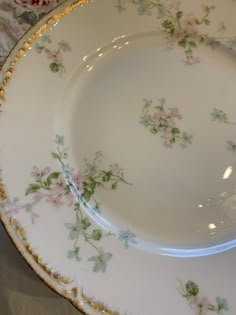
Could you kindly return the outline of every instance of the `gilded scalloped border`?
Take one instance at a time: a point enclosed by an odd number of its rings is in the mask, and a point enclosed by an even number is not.
[[[5,200],[7,196],[5,190],[2,179],[1,178],[0,176],[0,200]]]
[[[72,283],[73,281],[63,276],[62,276],[57,272],[55,272],[51,270],[42,262],[40,258],[33,250],[30,245],[30,244],[27,239],[25,230],[20,226],[20,224],[15,218],[9,217],[9,221],[11,225],[14,229],[18,237],[19,237],[23,244],[25,249],[28,253],[39,266],[51,277],[58,282],[63,285],[66,285]],[[7,193],[6,193],[2,178],[0,176],[0,201],[4,201],[7,197]]]
[[[10,223],[13,228],[14,226],[14,230],[15,230],[17,235],[21,240],[26,250],[34,260],[36,264],[37,264],[51,277],[59,283],[63,285],[66,285],[72,283],[73,281],[63,276],[62,276],[57,272],[50,270],[42,261],[38,255],[34,252],[27,239],[25,230],[22,228],[18,221],[14,218],[10,218]]]
[[[19,60],[31,46],[31,45],[40,35],[46,28],[62,18],[65,15],[69,13],[80,5],[85,3],[88,1],[84,0],[76,0],[76,1],[72,3],[72,4],[65,8],[60,12],[54,15],[50,18],[38,29],[30,37],[27,41],[25,41],[21,48],[20,47],[13,61],[11,62],[9,67],[1,83],[0,84],[0,98],[1,100],[5,100],[5,88],[9,82],[15,69],[15,65]],[[0,104],[0,111],[2,111],[1,106]]]
[[[40,35],[45,29],[56,21],[60,20],[63,16],[69,13],[77,7],[82,4],[86,3],[88,0],[77,0],[60,12],[54,15],[50,18],[38,29],[35,32],[27,41],[25,41],[21,48],[19,48],[14,59],[11,63],[0,85],[0,100],[5,100],[5,88],[9,82],[12,76],[15,69],[15,65],[19,60],[31,46],[31,45]],[[25,230],[21,227],[18,221],[14,218],[10,218],[10,223],[16,232],[17,235],[23,243],[24,247],[27,252],[33,259],[36,264],[41,267],[44,272],[45,272],[52,278],[62,285],[67,285],[73,282],[73,281],[63,276],[58,273],[51,270],[44,264],[38,255],[34,252],[29,243],[27,239]],[[96,311],[106,315],[119,315],[119,312],[114,312],[107,307],[104,304],[86,296],[82,291],[81,296],[84,301],[79,301],[77,298],[78,294],[78,290],[75,286],[74,288],[64,291],[64,297],[70,299],[74,306],[80,310],[82,305],[86,304]],[[7,198],[7,195],[3,183],[2,179],[0,177],[0,200],[3,200]],[[1,104],[0,105],[0,112],[3,111]]]
[[[82,291],[81,295],[83,299],[83,301],[96,311],[101,312],[106,315],[120,315],[120,313],[111,311],[106,305],[100,302],[96,301],[93,299],[86,296]]]

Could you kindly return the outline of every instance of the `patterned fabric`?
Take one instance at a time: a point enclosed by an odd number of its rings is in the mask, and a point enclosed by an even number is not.
[[[48,12],[54,7],[65,0],[0,0],[0,69],[10,51],[21,36],[32,26]]]

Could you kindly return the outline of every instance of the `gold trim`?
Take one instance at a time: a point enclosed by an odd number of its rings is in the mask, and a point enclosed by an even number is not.
[[[0,201],[2,201],[6,199],[7,197],[6,192],[4,187],[3,182],[0,176]]]
[[[50,270],[42,261],[39,256],[35,253],[27,239],[26,235],[26,231],[22,228],[19,222],[14,218],[10,217],[9,220],[11,225],[14,229],[15,230],[17,235],[20,239],[25,248],[28,253],[33,258],[34,262],[42,268],[49,276],[55,280],[60,284],[65,285],[72,283],[74,281],[62,276],[57,272]]]
[[[9,82],[15,70],[15,65],[19,60],[31,46],[31,45],[40,35],[45,29],[56,21],[60,20],[63,16],[69,13],[82,4],[86,3],[88,0],[77,0],[65,8],[60,12],[54,15],[50,18],[31,35],[28,40],[24,42],[17,52],[6,73],[0,84],[0,100],[5,101],[5,89]],[[26,259],[25,259],[28,264],[41,279],[46,284],[54,291],[63,297],[69,300],[74,307],[84,314],[85,314],[84,310],[80,307],[85,303],[95,311],[99,312],[106,315],[119,315],[119,313],[111,311],[108,307],[104,304],[93,299],[88,297],[81,291],[82,302],[77,299],[79,293],[77,286],[69,290],[64,290],[63,294],[59,292],[56,288],[52,288],[52,286],[47,281],[43,279],[29,263]],[[60,274],[49,269],[42,261],[38,255],[34,252],[27,239],[25,230],[21,227],[18,221],[14,218],[9,218],[10,224],[14,229],[17,235],[21,241],[26,251],[33,259],[33,260],[44,272],[61,285],[66,285],[70,284],[74,281],[72,280],[60,275]],[[1,177],[0,178],[0,200],[3,200],[7,198],[7,195]],[[8,234],[18,250],[19,250],[13,240],[4,223],[3,224]],[[3,112],[2,104],[0,104],[0,112]],[[24,259],[24,255],[19,251],[22,256]],[[1,221],[1,215],[0,218]]]
[[[34,33],[28,40],[24,42],[22,46],[18,51],[14,59],[11,63],[0,85],[0,100],[5,100],[5,88],[9,82],[15,69],[15,65],[19,60],[31,46],[31,45],[40,35],[46,28],[55,22],[59,20],[65,15],[69,13],[79,6],[87,2],[87,0],[76,0],[76,1],[72,3],[72,4],[65,8],[60,12],[54,15],[50,18],[40,27]],[[1,107],[1,103],[0,106],[0,112],[2,111]]]
[[[82,290],[81,295],[82,297],[84,302],[89,305],[92,309],[106,315],[121,315],[117,312],[115,312],[111,310],[104,304],[100,302],[96,301],[92,298],[87,297]]]

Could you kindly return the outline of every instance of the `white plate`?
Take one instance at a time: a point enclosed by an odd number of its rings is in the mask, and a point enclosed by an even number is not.
[[[68,2],[53,12],[52,17],[37,32],[35,27],[19,43],[8,59],[2,77],[2,92],[5,96],[0,128],[1,169],[4,186],[1,217],[10,235],[23,255],[41,277],[59,293],[65,296],[89,314],[136,314],[154,315],[158,312],[164,314],[205,314],[213,312],[233,314],[236,309],[234,289],[235,283],[235,251],[231,249],[235,246],[236,212],[235,181],[236,132],[235,89],[236,73],[234,48],[236,44],[234,12],[236,5],[234,1],[190,1],[184,0],[179,2],[152,0],[99,0]]]

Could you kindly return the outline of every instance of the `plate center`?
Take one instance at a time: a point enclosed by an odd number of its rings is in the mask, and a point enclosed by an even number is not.
[[[120,37],[104,48],[99,48],[92,56],[85,56],[83,64],[78,67],[68,83],[62,104],[69,104],[61,108],[57,122],[57,131],[63,132],[69,140],[73,167],[82,173],[86,167],[96,167],[107,175],[108,182],[115,185],[105,189],[101,187],[96,190],[95,196],[100,205],[100,215],[108,226],[117,227],[135,232],[143,246],[160,247],[166,246],[188,248],[197,248],[215,245],[234,239],[236,223],[235,192],[235,165],[236,150],[234,146],[236,126],[227,122],[236,119],[233,100],[236,99],[236,93],[233,83],[236,79],[236,71],[227,65],[228,58],[227,51],[221,54],[204,47],[197,52],[198,64],[186,65],[183,49],[166,50],[166,42],[157,32],[129,37]],[[112,170],[112,175],[105,173]]]

